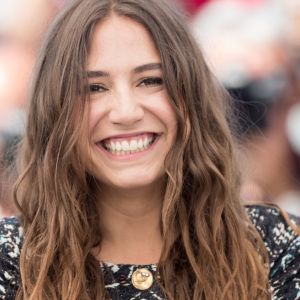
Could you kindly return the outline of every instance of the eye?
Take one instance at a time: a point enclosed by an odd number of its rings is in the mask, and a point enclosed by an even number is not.
[[[100,84],[90,84],[88,87],[88,89],[91,94],[96,93],[101,93],[106,91],[109,90]]]
[[[144,79],[137,85],[140,86],[150,87],[153,86],[158,86],[163,84],[163,79],[160,77],[149,77]]]

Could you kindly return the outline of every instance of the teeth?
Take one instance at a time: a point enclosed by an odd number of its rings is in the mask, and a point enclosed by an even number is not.
[[[149,145],[149,141],[147,137],[146,137],[143,142],[145,148]]]
[[[122,149],[122,147],[120,143],[118,142],[116,142],[116,151],[121,151]]]
[[[154,137],[144,137],[146,138],[135,140],[133,139],[129,141],[125,140],[121,141],[109,141],[109,142],[105,144],[105,148],[110,152],[118,156],[142,151],[150,147],[154,139]]]
[[[125,151],[131,150],[130,149],[130,147],[128,142],[126,141],[122,141],[121,146],[122,146],[122,150]]]
[[[143,143],[142,139],[139,139],[138,144],[138,148],[141,149],[144,147],[144,143]]]
[[[138,146],[138,142],[136,140],[132,140],[130,143],[130,150],[133,151],[137,150]]]
[[[113,151],[117,150],[116,149],[116,146],[114,142],[111,142],[110,145],[111,147],[109,148]]]

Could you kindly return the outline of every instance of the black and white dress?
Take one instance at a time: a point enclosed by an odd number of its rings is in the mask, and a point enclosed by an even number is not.
[[[274,207],[258,206],[248,206],[246,209],[251,220],[260,234],[265,244],[269,254],[270,268],[269,280],[272,291],[272,300],[291,300],[300,299],[300,238],[286,222],[278,209]],[[0,220],[0,299],[10,300],[15,299],[15,295],[20,283],[19,266],[19,257],[22,244],[22,228],[17,217],[8,217]],[[164,300],[163,295],[156,281],[147,289],[141,290],[135,287],[132,283],[132,274],[138,269],[147,269],[155,278],[156,270],[156,265],[120,265],[105,263],[99,266],[99,272],[103,272],[105,280],[105,286],[113,300],[119,299],[124,300],[145,299]]]

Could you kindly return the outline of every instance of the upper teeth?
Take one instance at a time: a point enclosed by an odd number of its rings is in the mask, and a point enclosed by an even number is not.
[[[144,138],[134,139],[118,141],[113,141],[111,140],[106,142],[105,145],[107,149],[113,152],[127,152],[134,151],[143,150],[149,146],[153,141],[155,137],[146,137]]]

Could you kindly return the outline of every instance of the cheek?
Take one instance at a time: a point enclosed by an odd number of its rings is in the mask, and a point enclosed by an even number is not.
[[[160,120],[166,129],[167,133],[170,135],[176,135],[177,127],[177,118],[174,110],[171,104],[169,99],[166,97],[154,104],[156,105],[151,108],[154,113]]]
[[[104,103],[101,102],[96,100],[97,101],[93,101],[89,104],[88,111],[88,124],[89,132],[90,136],[92,136],[100,122],[104,119],[105,114],[106,110]]]
[[[177,134],[177,130],[178,124],[177,117],[173,108],[169,100],[165,102],[163,106],[161,106],[161,119],[166,129],[167,135],[167,140],[169,147],[173,147],[171,146],[174,145]]]

